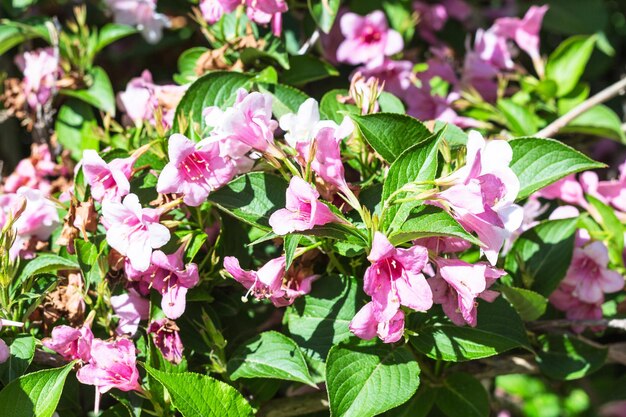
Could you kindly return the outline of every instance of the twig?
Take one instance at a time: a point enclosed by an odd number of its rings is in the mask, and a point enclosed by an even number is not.
[[[557,133],[573,120],[593,107],[606,101],[617,95],[623,95],[626,88],[626,77],[606,88],[590,98],[586,100],[572,109],[564,115],[558,118],[536,134],[539,137],[549,137]]]
[[[309,39],[307,39],[298,52],[298,55],[303,55],[307,53],[313,46],[316,43],[320,36],[319,29],[316,29],[312,34]]]
[[[626,331],[626,319],[609,319],[587,320],[576,320],[559,319],[555,320],[537,321],[528,323],[528,328],[532,330],[543,330],[553,328],[563,328],[575,326],[588,327],[602,326]]]

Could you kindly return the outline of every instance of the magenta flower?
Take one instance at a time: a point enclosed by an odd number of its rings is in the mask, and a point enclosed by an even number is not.
[[[274,232],[279,235],[285,235],[297,231],[303,231],[313,229],[311,228],[340,220],[335,216],[327,206],[319,200],[319,193],[308,183],[299,177],[292,177],[286,193],[286,208],[275,211],[270,217],[269,222]]]
[[[102,221],[107,230],[106,238],[109,245],[123,256],[127,256],[133,268],[139,271],[145,271],[149,268],[152,250],[159,248],[166,244],[170,238],[170,233],[168,229],[159,223],[160,212],[154,209],[142,208],[138,198],[135,194],[129,194],[124,199],[122,203],[104,200],[102,204]]]
[[[39,106],[42,106],[50,100],[56,88],[56,82],[61,74],[58,55],[53,48],[42,48],[35,50],[26,52],[16,57],[16,64],[24,74],[23,87],[27,102],[31,109],[35,109]]]
[[[390,320],[380,322],[376,319],[374,303],[370,302],[362,307],[353,318],[349,325],[350,331],[358,337],[362,339],[369,340],[377,336],[385,343],[394,343],[401,339],[404,331],[404,314],[402,310],[398,310]]]
[[[41,340],[44,346],[56,352],[66,360],[80,360],[86,363],[90,361],[91,357],[91,346],[94,338],[91,329],[85,325],[78,329],[64,325],[53,328],[51,337]]]
[[[378,322],[386,322],[392,319],[402,305],[417,311],[427,311],[432,305],[432,292],[421,272],[428,260],[428,252],[426,248],[416,245],[408,249],[396,249],[381,232],[376,232],[368,259],[372,264],[366,271],[364,277],[364,292],[372,297],[374,315]]]
[[[433,294],[434,302],[442,305],[444,311],[454,324],[461,326],[466,323],[475,327],[477,323],[477,305],[475,299],[481,298],[491,302],[498,296],[497,292],[488,290],[495,280],[506,273],[483,263],[472,264],[459,260],[438,258],[436,262],[438,269],[438,275],[429,281]]]
[[[246,0],[248,17],[255,22],[261,24],[266,24],[272,22],[273,35],[280,36],[282,31],[282,14],[288,10],[287,2],[284,0]]]
[[[620,175],[618,179],[603,181],[599,181],[598,176],[595,172],[591,171],[584,172],[581,176],[580,180],[583,188],[586,193],[591,195],[608,205],[610,205],[622,212],[626,212],[626,163],[623,163],[619,168]],[[583,197],[582,201],[586,203]],[[579,204],[583,207],[587,206]]]
[[[22,159],[17,165],[15,169],[6,179],[4,183],[4,193],[15,193],[19,188],[24,187],[40,190],[46,196],[50,195],[52,187],[47,177],[58,175],[60,171],[50,152],[48,145],[44,144],[33,144],[31,147],[31,153],[30,157]]]
[[[357,69],[364,77],[376,77],[380,82],[384,82],[384,90],[389,92],[401,98],[405,98],[410,87],[415,87],[412,80],[414,63],[406,60],[399,61],[390,59],[385,57],[381,57],[371,61]]]
[[[157,348],[160,350],[164,358],[170,362],[176,364],[181,363],[183,356],[183,346],[178,332],[179,328],[175,323],[167,319],[160,319],[150,323],[147,332],[152,335],[152,339]]]
[[[595,241],[581,248],[575,248],[571,264],[562,283],[572,286],[572,294],[583,302],[588,303],[596,303],[601,302],[604,298],[604,293],[611,293],[619,291],[624,288],[624,277],[616,271],[609,270],[607,267],[609,262],[608,249],[601,241]]]
[[[343,138],[349,135],[352,130],[352,123],[343,123],[340,127],[336,129],[328,127],[322,128],[318,133],[315,140],[315,154],[311,164],[311,168],[325,183],[336,187],[340,190],[347,190],[348,186],[345,177],[345,172],[341,155],[340,144]]]
[[[94,339],[92,343],[91,352],[91,359],[89,363],[77,371],[77,378],[81,383],[95,386],[97,395],[105,393],[114,388],[124,391],[140,390],[139,377],[139,373],[136,364],[136,351],[133,342],[127,339],[120,339],[116,341],[108,342],[98,339]]]
[[[224,185],[235,176],[235,168],[229,159],[220,157],[219,143],[214,142],[205,144],[199,147],[193,142],[181,134],[175,134],[169,137],[168,146],[168,153],[170,161],[163,169],[159,177],[156,189],[160,193],[178,193],[183,194],[183,201],[190,206],[200,206],[206,199],[210,192]]]
[[[561,200],[567,203],[577,205],[583,207],[587,207],[588,205],[584,196],[583,186],[576,180],[576,176],[572,174],[560,180],[545,187],[537,192],[535,196],[550,200],[557,199]]]
[[[337,52],[337,61],[353,64],[366,63],[382,56],[389,56],[401,51],[404,45],[401,35],[396,30],[389,29],[385,14],[381,11],[375,11],[365,16],[360,16],[354,13],[347,13],[342,16],[340,22],[341,31],[345,38],[343,42],[339,45]]]
[[[603,298],[601,302],[589,303],[582,301],[572,293],[576,288],[562,282],[558,288],[550,295],[549,300],[556,309],[565,312],[566,319],[573,320],[598,320],[603,318],[602,306]],[[585,330],[585,326],[577,326],[575,325],[571,327],[575,332],[579,333]],[[597,331],[601,331],[602,327],[596,326],[591,329]]]
[[[132,336],[136,334],[140,321],[148,319],[149,316],[150,302],[133,289],[129,289],[128,292],[117,296],[112,296],[109,300],[115,314],[119,319],[118,325],[116,331],[118,335],[128,334]]]
[[[230,142],[234,142],[233,146],[244,145],[260,152],[266,152],[280,156],[274,145],[274,131],[278,126],[278,122],[272,119],[272,107],[273,97],[269,94],[255,92],[249,93],[244,89],[238,89],[236,103],[224,111],[217,107],[209,107],[203,110],[206,125],[213,127],[210,138],[199,143],[201,144],[214,141],[224,141],[227,150]]]
[[[182,245],[174,254],[167,255],[161,251],[154,251],[152,254],[150,267],[144,272],[133,270],[132,266],[126,269],[127,274],[131,280],[138,280],[146,284],[149,288],[153,288],[161,293],[162,296],[161,307],[166,316],[171,319],[177,319],[184,313],[186,306],[186,296],[188,289],[192,288],[198,284],[199,280],[198,268],[196,264],[192,263],[184,265],[183,260],[184,248]]]
[[[108,163],[105,162],[95,150],[85,150],[83,154],[82,167],[86,182],[90,185],[93,198],[97,201],[101,202],[107,200],[118,202],[130,192],[130,185],[129,180],[132,174],[132,168],[137,158],[133,156],[126,158],[117,158]]]
[[[498,35],[514,40],[518,47],[528,53],[534,62],[540,58],[539,45],[539,34],[544,16],[549,7],[545,5],[543,6],[531,6],[525,15],[522,19],[516,18],[500,18],[496,20],[493,29]]]

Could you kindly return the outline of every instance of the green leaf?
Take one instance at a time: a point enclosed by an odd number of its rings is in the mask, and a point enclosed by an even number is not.
[[[299,243],[303,236],[299,234],[291,234],[284,237],[284,245],[285,259],[285,270],[289,269],[293,261],[295,253]]]
[[[105,70],[100,67],[94,67],[88,77],[89,88],[76,90],[66,89],[59,90],[61,94],[79,99],[101,110],[114,116],[115,114],[115,99],[113,89],[109,78]]]
[[[504,116],[512,133],[517,136],[532,135],[538,131],[535,115],[530,112],[528,108],[517,104],[509,99],[499,99],[497,105],[497,106]]]
[[[570,174],[592,169],[603,168],[604,164],[596,162],[572,148],[556,140],[535,138],[520,138],[509,141],[513,151],[513,157],[510,166],[519,179],[520,183],[520,189],[517,200],[522,200],[538,190]]]
[[[290,113],[297,113],[300,106],[303,103],[310,97],[298,89],[293,87],[281,84],[274,84],[270,85],[264,84],[260,84],[259,88],[261,92],[266,92],[272,94],[274,98],[272,109],[274,116],[278,119],[284,115]]]
[[[544,28],[550,32],[554,33],[567,35],[586,34],[593,34],[605,29],[609,16],[607,9],[607,4],[602,0],[550,0],[549,3],[550,8],[545,16],[543,23]],[[567,21],[567,25],[562,23]]]
[[[547,62],[546,69],[546,78],[553,80],[557,83],[557,96],[561,97],[572,91],[579,81],[592,54],[597,38],[596,36],[574,36],[569,38],[559,45],[555,51],[551,54]]]
[[[381,112],[390,113],[405,114],[405,106],[399,98],[392,94],[388,92],[383,91],[377,100],[380,106]]]
[[[191,372],[177,373],[167,373],[145,366],[146,371],[166,388],[170,395],[172,403],[184,417],[244,417],[253,415],[252,408],[240,393],[229,385],[210,377]]]
[[[537,319],[545,313],[548,301],[545,297],[535,292],[526,289],[514,287],[503,286],[497,288],[514,307],[524,321],[532,321]]]
[[[107,23],[109,24],[105,24],[99,32],[98,39],[95,49],[95,54],[101,50],[112,43],[116,42],[118,40],[136,33],[139,33],[137,29],[131,26],[112,23]]]
[[[35,353],[35,338],[28,334],[22,334],[14,338],[9,347],[10,349],[10,355],[7,361],[1,364],[0,365],[0,380],[4,386],[6,385],[23,374],[31,363]]]
[[[431,358],[440,360],[458,362],[489,357],[519,347],[530,348],[525,329],[519,316],[510,304],[499,296],[493,303],[479,300],[477,323],[477,327],[459,327],[442,318],[433,319],[418,329],[418,336],[411,338],[412,345],[419,351]]]
[[[230,377],[234,380],[241,378],[269,378],[300,382],[316,387],[312,380],[304,357],[297,344],[290,338],[275,331],[267,331],[256,336],[239,347],[228,362],[228,370]]]
[[[16,283],[18,285],[35,275],[62,270],[80,270],[78,263],[72,260],[51,254],[42,254],[28,262],[22,271]]]
[[[621,121],[615,112],[606,106],[602,105],[598,105],[593,107],[572,121],[560,131],[563,133],[579,133],[609,138],[626,144],[626,136],[621,126]]]
[[[241,51],[240,56],[241,60],[247,68],[258,66],[259,67],[267,66],[267,63],[271,65],[275,63],[288,70],[290,67],[289,56],[281,39],[270,35],[264,38],[265,42],[263,49],[251,47],[246,48]]]
[[[481,382],[469,374],[465,373],[454,373],[443,378],[443,386],[437,390],[436,402],[437,406],[443,413],[449,417],[488,417],[490,413],[489,396]]]
[[[574,247],[575,232],[577,228],[578,218],[547,220],[524,232],[515,242],[505,260],[505,269],[513,276],[516,283],[547,297],[556,289],[565,275],[570,263]]]
[[[417,144],[401,154],[390,167],[383,185],[382,199],[384,206],[381,227],[390,235],[392,231],[401,227],[413,208],[423,203],[423,201],[414,201],[395,204],[396,199],[401,199],[419,192],[412,191],[411,193],[398,191],[410,183],[416,182],[421,183],[434,181],[437,173],[438,161],[438,152],[439,134],[435,134],[428,139]],[[418,184],[419,189],[424,191],[433,188],[433,184]],[[389,198],[395,193],[394,199]]]
[[[416,394],[408,401],[402,405],[386,412],[381,416],[386,417],[426,417],[430,416],[430,412],[435,404],[436,394],[435,390],[426,384],[422,384],[419,388]]]
[[[357,305],[359,298],[365,298],[355,278],[335,275],[321,277],[314,286],[310,294],[299,298],[286,311],[285,318],[288,331],[291,336],[309,357],[319,361],[325,360],[331,347],[346,339],[351,335],[348,326],[358,309]]]
[[[330,77],[334,77],[339,75],[339,71],[330,64],[320,59],[310,55],[298,55],[290,57],[290,69],[284,72],[280,78],[281,82],[285,84],[296,85],[300,85],[315,81],[318,81]]]
[[[436,133],[442,131],[442,141],[447,144],[451,148],[458,148],[467,144],[468,136],[464,131],[457,126],[453,124],[443,122],[438,119],[435,123],[435,129],[434,129]]]
[[[180,118],[182,118],[193,127],[192,131],[197,133],[200,139],[206,133],[207,127],[202,116],[202,111],[206,108],[212,106],[216,106],[223,109],[233,104],[236,98],[236,93],[238,89],[247,87],[249,83],[249,76],[241,73],[221,71],[216,71],[205,75],[197,79],[187,90],[176,108],[173,130],[181,133]]]
[[[74,363],[72,362],[61,368],[48,369],[24,375],[8,384],[0,393],[0,415],[4,416],[27,417],[52,417],[61,396],[66,378],[72,368]]]
[[[613,209],[591,195],[587,195],[586,197],[593,209],[592,215],[601,224],[603,229],[608,236],[606,239],[609,250],[609,255],[612,263],[623,266],[624,236],[624,227]]]
[[[97,247],[91,242],[80,239],[76,239],[75,242],[76,255],[84,278],[86,287],[89,288],[92,283],[98,283],[102,277],[98,263],[99,252]]]
[[[70,99],[60,108],[55,125],[56,136],[63,147],[71,152],[74,159],[78,160],[82,159],[82,152],[87,149],[99,150],[99,140],[96,134],[98,126],[92,107],[88,104],[82,101],[75,99]]]
[[[43,38],[49,42],[49,34],[46,25],[46,21],[51,23],[49,19],[43,19],[38,17],[36,18],[27,19],[22,22],[12,21],[4,19],[0,20],[0,56],[10,49],[22,43],[27,40],[37,38]]]
[[[329,352],[326,370],[327,387],[329,398],[331,414],[336,417],[371,417],[398,406],[410,399],[416,391],[420,381],[419,377],[420,369],[415,359],[408,348],[379,344],[375,345],[362,343],[358,345],[336,345]]]
[[[329,33],[337,16],[341,0],[309,0],[307,1],[310,13],[317,25],[321,28],[324,33]]]
[[[395,233],[391,234],[389,238],[391,243],[395,246],[401,245],[403,243],[420,238],[435,236],[443,236],[460,238],[477,245],[481,247],[482,243],[478,239],[466,231],[455,219],[442,209],[432,206],[422,206],[413,211],[410,216]]]
[[[425,141],[433,135],[428,128],[416,119],[409,116],[391,113],[378,113],[364,116],[352,114],[350,116],[358,127],[363,136],[373,149],[381,155],[387,162],[392,163],[404,152],[413,146]]]
[[[346,115],[352,114],[359,115],[360,111],[357,106],[350,104],[340,102],[338,98],[341,97],[348,97],[349,93],[348,90],[342,89],[333,89],[326,93],[325,93],[320,102],[320,113],[323,119],[331,120],[339,124],[341,123]]]
[[[174,81],[181,85],[189,83],[194,81],[198,78],[198,74],[196,72],[196,65],[198,60],[204,53],[208,51],[208,48],[204,47],[194,47],[184,51],[179,57],[177,63],[178,73],[174,75]]]
[[[209,195],[208,200],[216,204],[223,210],[240,220],[264,230],[269,231],[269,217],[275,210],[285,207],[285,195],[288,185],[284,179],[275,175],[262,172],[251,172],[235,179],[220,189],[215,191]]]
[[[548,376],[555,379],[570,380],[581,378],[597,370],[606,362],[608,351],[606,348],[594,346],[579,339],[572,335],[565,334],[543,335],[540,339],[542,348],[538,353],[537,362],[541,371]]]

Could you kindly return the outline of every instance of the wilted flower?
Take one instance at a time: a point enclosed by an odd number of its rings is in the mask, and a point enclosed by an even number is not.
[[[178,326],[173,321],[166,319],[160,319],[150,323],[148,327],[148,334],[151,334],[153,342],[160,351],[165,359],[172,363],[176,364],[180,363],[183,357],[183,346],[178,332],[179,330]]]

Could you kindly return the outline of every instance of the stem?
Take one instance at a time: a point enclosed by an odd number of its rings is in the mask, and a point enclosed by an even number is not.
[[[593,107],[606,101],[615,96],[624,94],[626,87],[626,77],[601,91],[583,102],[572,109],[564,115],[560,117],[538,132],[535,136],[542,137],[549,137],[556,134],[573,120]]]
[[[313,46],[316,43],[320,36],[319,29],[316,29],[312,34],[309,39],[307,39],[300,49],[299,49],[297,54],[300,55],[305,55]]]
[[[559,328],[575,326],[589,327],[602,326],[615,329],[626,330],[626,319],[609,319],[587,320],[577,320],[557,319],[553,320],[537,321],[528,323],[528,328],[533,331],[542,330],[553,328]]]

